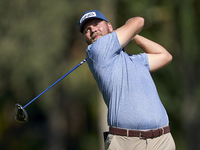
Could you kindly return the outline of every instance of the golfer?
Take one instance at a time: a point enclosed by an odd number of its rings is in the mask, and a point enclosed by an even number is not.
[[[142,29],[144,25],[144,19],[141,17],[135,17],[131,18],[122,26],[115,30],[102,13],[96,10],[92,10],[84,13],[79,20],[79,30],[84,37],[88,45],[86,52],[86,60],[91,71],[103,96],[105,102],[108,108],[107,120],[109,127],[109,133],[105,142],[105,149],[108,150],[175,150],[175,144],[170,132],[168,116],[164,107],[158,95],[156,87],[152,78],[150,72],[158,70],[171,62],[172,57],[164,47],[146,38],[139,35],[138,34]],[[132,41],[140,48],[144,51],[144,53],[133,55],[127,54],[123,48],[131,41]]]

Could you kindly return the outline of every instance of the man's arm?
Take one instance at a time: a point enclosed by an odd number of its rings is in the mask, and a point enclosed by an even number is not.
[[[125,47],[127,43],[128,44],[129,43],[131,39],[141,31],[144,25],[144,19],[141,17],[135,17],[130,19],[129,19],[125,24],[116,30],[116,31],[120,45],[122,46],[120,47]]]
[[[171,62],[172,58],[172,56],[165,48],[158,44],[146,38],[139,35],[135,35],[137,36],[134,36],[133,40],[137,46],[141,48],[145,53],[147,53],[150,69],[150,71],[155,71],[163,67]]]

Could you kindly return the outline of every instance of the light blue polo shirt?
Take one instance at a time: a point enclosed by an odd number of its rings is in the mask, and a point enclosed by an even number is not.
[[[122,128],[140,130],[146,130],[159,128],[168,125],[168,116],[165,109],[160,100],[156,87],[152,78],[150,72],[147,55],[144,53],[136,55],[129,55],[123,51],[118,40],[116,32],[113,32],[100,38],[95,42],[87,47],[86,54],[87,54],[86,59],[89,67],[94,77],[103,96],[105,102],[108,108],[107,121],[109,126],[112,126]]]

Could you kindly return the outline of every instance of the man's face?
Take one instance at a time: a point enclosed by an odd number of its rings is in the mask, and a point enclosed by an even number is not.
[[[87,43],[88,43],[88,45],[93,43],[94,42],[99,38],[112,32],[113,30],[112,25],[109,23],[103,20],[99,19],[91,19],[93,20],[89,20],[84,26],[83,30],[83,34]]]

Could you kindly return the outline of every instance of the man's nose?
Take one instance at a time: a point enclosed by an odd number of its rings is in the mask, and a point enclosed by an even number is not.
[[[92,34],[93,33],[97,31],[97,27],[96,26],[92,26],[91,29]]]

